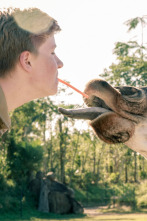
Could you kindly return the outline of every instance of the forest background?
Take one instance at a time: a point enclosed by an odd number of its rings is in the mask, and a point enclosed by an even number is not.
[[[31,209],[35,208],[34,201],[30,201],[30,197],[27,187],[29,182],[35,175],[37,171],[41,171],[45,174],[51,171],[55,173],[56,179],[75,190],[76,199],[80,201],[85,205],[103,205],[110,204],[113,197],[117,197],[117,203],[127,205],[133,208],[147,208],[147,161],[140,155],[123,144],[117,145],[108,145],[104,143],[97,138],[89,127],[83,127],[84,122],[78,119],[78,126],[76,128],[77,120],[67,118],[58,113],[58,107],[70,108],[74,108],[80,105],[72,104],[71,93],[66,87],[62,86],[59,90],[58,97],[66,94],[71,102],[66,103],[63,101],[57,104],[56,100],[48,97],[33,101],[18,108],[11,114],[12,126],[11,130],[3,135],[0,142],[0,213],[2,214],[10,212],[19,213],[20,209],[20,202],[24,209]],[[138,87],[147,86],[147,48],[143,33],[147,23],[147,16],[132,18],[125,23],[128,27],[128,31],[131,31],[140,25],[141,29],[141,44],[136,41],[120,42],[116,42],[113,53],[116,57],[116,62],[111,65],[108,70],[106,68],[100,76],[114,86],[125,85],[130,85]]]

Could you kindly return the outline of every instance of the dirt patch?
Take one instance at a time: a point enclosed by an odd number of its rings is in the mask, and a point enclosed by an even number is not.
[[[94,216],[101,215],[104,213],[100,210],[105,207],[86,207],[88,208],[84,208],[84,213],[88,215],[89,216]]]
[[[89,216],[107,215],[115,215],[130,214],[147,214],[147,211],[145,210],[137,211],[133,211],[132,212],[131,207],[127,206],[116,207],[100,206],[102,207],[98,206],[94,206],[96,207],[85,207],[84,209],[84,213]]]

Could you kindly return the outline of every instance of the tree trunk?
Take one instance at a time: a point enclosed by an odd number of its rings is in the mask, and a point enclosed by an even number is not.
[[[93,154],[93,173],[95,176],[96,172],[96,147],[94,142],[93,147],[94,147]]]
[[[129,182],[128,181],[128,167],[126,162],[125,167],[125,183]]]
[[[97,162],[97,183],[100,179],[100,167],[101,157],[101,153]]]
[[[52,152],[53,148],[52,135],[51,136],[50,141],[48,147],[48,162],[49,168],[52,172],[53,166],[53,161],[52,154],[53,156]]]
[[[70,180],[69,184],[71,184],[72,181],[74,168],[75,164],[75,160],[77,155],[79,143],[79,137],[80,133],[78,133],[76,142],[74,151],[73,155],[73,159],[71,161],[71,167]]]
[[[144,167],[145,161],[143,157],[142,164],[143,162],[142,169],[144,173]]]
[[[137,182],[137,155],[135,151],[134,154],[134,182]]]
[[[64,160],[64,154],[65,156],[64,145],[63,147],[64,143],[64,140],[62,126],[62,122],[60,118],[59,121],[59,125],[60,139],[59,146],[60,144],[60,179],[62,183],[65,183],[65,175]]]

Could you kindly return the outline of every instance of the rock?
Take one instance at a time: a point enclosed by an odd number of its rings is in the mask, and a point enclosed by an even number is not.
[[[71,204],[69,199],[67,195],[61,192],[53,191],[51,193],[50,191],[49,198],[49,202],[50,212],[60,214],[65,214],[70,213],[72,208],[71,209]]]
[[[49,203],[48,196],[50,191],[47,184],[46,180],[42,180],[41,183],[41,189],[40,193],[39,202],[38,210],[42,212],[49,212]]]
[[[84,210],[82,205],[77,201],[73,198],[72,199],[72,212],[76,214],[83,214]]]
[[[43,179],[43,173],[40,171],[39,170],[36,174],[36,179],[40,179],[39,180]]]
[[[68,188],[63,184],[59,182],[56,181],[52,181],[51,183],[50,190],[56,192],[54,191],[60,192],[62,192],[66,193],[70,192]]]
[[[83,213],[83,209],[82,205],[78,202],[76,200],[74,197],[74,191],[70,188],[69,188],[65,185],[57,181],[55,181],[55,177],[53,173],[52,172],[48,173],[43,179],[43,174],[40,172],[38,172],[35,179],[30,182],[29,188],[33,195],[34,195],[36,203],[37,206],[39,211],[44,212],[50,212],[60,214],[74,213],[79,214]]]
[[[29,189],[33,196],[34,196],[36,204],[37,207],[38,205],[40,195],[41,183],[43,177],[43,173],[40,171],[36,173],[36,178],[32,180],[29,184]]]
[[[48,172],[46,176],[46,178],[52,181],[56,180],[55,179],[55,176],[53,172]]]

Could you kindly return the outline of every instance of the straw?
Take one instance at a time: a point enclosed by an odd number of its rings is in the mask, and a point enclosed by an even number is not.
[[[59,82],[60,82],[66,85],[74,90],[82,95],[86,98],[88,98],[90,97],[86,94],[82,92],[73,86],[66,82],[58,78]]]

